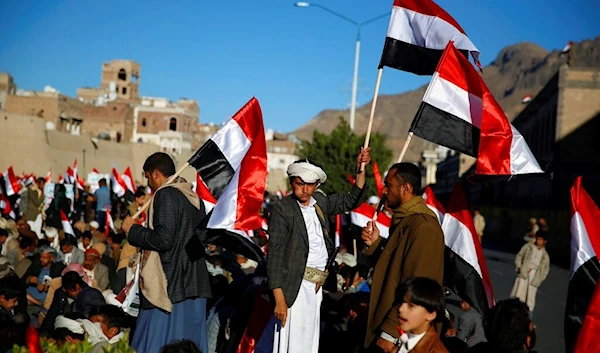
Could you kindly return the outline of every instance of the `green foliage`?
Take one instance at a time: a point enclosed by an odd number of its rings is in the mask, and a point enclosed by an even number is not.
[[[347,192],[350,187],[347,177],[348,173],[354,177],[356,172],[356,158],[360,151],[360,147],[364,145],[365,135],[356,135],[350,128],[347,122],[340,116],[340,122],[334,130],[328,135],[315,131],[312,142],[303,141],[299,148],[299,158],[308,158],[321,166],[327,174],[328,179],[320,188],[326,193],[340,193]],[[372,160],[378,164],[382,177],[392,161],[392,151],[386,147],[386,136],[379,133],[372,133],[370,140],[371,154]],[[369,164],[366,169],[367,182],[370,187],[370,194],[376,195],[377,193],[373,176],[372,164]]]
[[[67,343],[61,348],[57,347],[55,343],[42,339],[41,341],[42,351],[48,353],[87,353],[92,350],[92,346],[86,339],[81,343]],[[103,348],[105,353],[135,353],[135,350],[129,346],[127,333],[119,342],[118,342],[110,347]],[[20,347],[16,345],[12,348],[12,353],[29,353],[29,349],[26,347]]]

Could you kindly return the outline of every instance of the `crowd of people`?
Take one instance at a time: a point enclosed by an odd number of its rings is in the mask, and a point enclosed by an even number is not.
[[[268,221],[268,229],[255,230],[254,245],[265,250],[266,261],[249,258],[233,250],[206,241],[206,234],[198,227],[207,211],[190,183],[181,178],[168,185],[165,181],[176,172],[172,159],[162,152],[147,158],[143,168],[150,194],[145,186],[118,198],[102,179],[96,192],[77,191],[74,204],[66,196],[63,184],[55,184],[53,201],[45,207],[43,177],[28,186],[15,204],[15,219],[3,218],[0,224],[0,352],[9,351],[14,344],[24,345],[26,328],[35,327],[42,338],[59,346],[88,340],[95,353],[126,339],[137,352],[431,352],[527,352],[536,344],[532,314],[537,286],[548,276],[549,259],[544,247],[547,236],[539,229],[516,257],[518,274],[512,299],[500,301],[490,310],[480,314],[467,297],[461,300],[462,315],[457,318],[447,309],[444,285],[444,236],[435,213],[428,208],[421,196],[421,174],[419,168],[409,163],[394,164],[385,176],[382,207],[392,220],[388,238],[382,237],[376,221],[359,228],[347,220],[347,213],[371,197],[364,172],[359,172],[347,193],[326,195],[317,188],[328,179],[324,169],[309,160],[301,160],[288,166],[291,194],[283,197],[266,193],[261,215]],[[336,214],[343,214],[342,250],[335,245]],[[356,158],[357,171],[370,163],[370,149],[364,149]],[[478,235],[482,236],[486,220],[475,216]],[[152,202],[139,218],[131,218],[148,200]]]

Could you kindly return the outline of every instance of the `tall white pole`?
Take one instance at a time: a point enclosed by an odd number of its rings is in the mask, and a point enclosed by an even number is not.
[[[352,86],[351,108],[350,113],[350,128],[353,132],[355,128],[355,117],[357,94],[358,79],[358,75],[360,52],[360,27],[358,27],[358,31],[356,43],[355,55],[354,72]]]

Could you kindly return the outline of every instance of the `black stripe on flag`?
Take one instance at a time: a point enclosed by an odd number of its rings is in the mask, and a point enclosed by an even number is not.
[[[440,59],[444,51],[443,49],[431,49],[408,43],[392,38],[386,37],[383,51],[379,66],[380,69],[385,66],[413,73],[419,75],[433,75]],[[460,50],[464,55],[468,57],[468,50]]]
[[[213,196],[218,199],[231,180],[235,172],[223,153],[213,140],[209,139],[187,162],[196,169],[200,176],[207,186]]]
[[[466,301],[476,310],[481,314],[485,315],[489,309],[487,298],[482,279],[477,271],[461,257],[449,248],[445,247],[444,275],[444,283],[447,288],[458,295],[461,299]]]
[[[575,344],[589,305],[592,299],[598,279],[600,279],[600,263],[597,257],[593,257],[581,265],[575,272],[570,280],[565,310],[565,320],[564,324],[565,344],[568,352],[572,351]]]
[[[424,139],[477,158],[480,136],[480,129],[466,121],[431,105],[423,101],[412,123],[410,130],[416,135]]]

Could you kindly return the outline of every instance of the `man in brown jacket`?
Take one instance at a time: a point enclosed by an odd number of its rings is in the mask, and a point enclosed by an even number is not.
[[[370,221],[361,233],[366,246],[364,251],[366,255],[371,256],[375,264],[371,291],[365,348],[375,344],[385,352],[392,352],[398,341],[398,303],[394,303],[396,289],[403,282],[413,277],[426,277],[434,279],[442,286],[444,269],[444,237],[436,215],[427,207],[423,198],[419,196],[421,188],[421,174],[418,167],[410,163],[397,163],[391,167],[385,179],[385,187],[383,193],[386,205],[394,210],[389,239],[382,239],[376,225]]]

